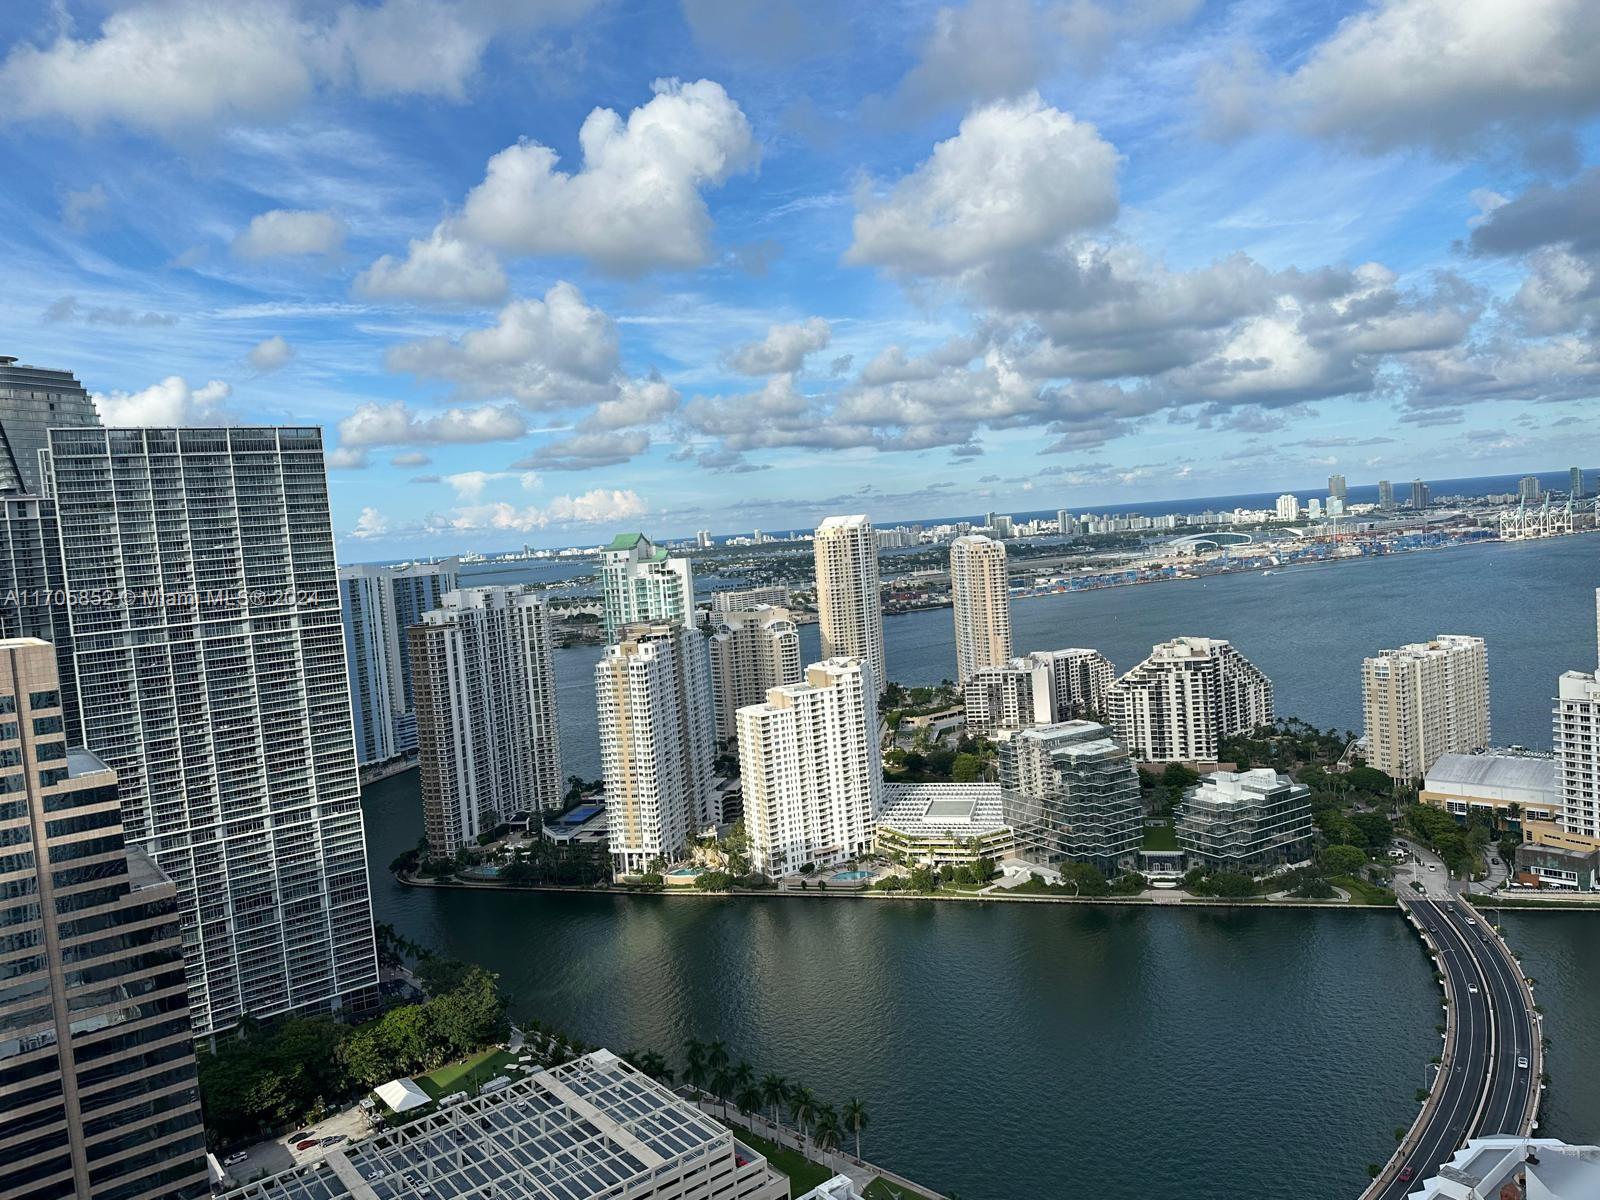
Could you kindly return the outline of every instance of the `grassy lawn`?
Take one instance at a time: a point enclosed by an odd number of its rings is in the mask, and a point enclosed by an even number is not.
[[[1352,903],[1367,905],[1393,905],[1396,899],[1394,891],[1351,876],[1335,876],[1328,881],[1334,885],[1350,893]]]
[[[792,1194],[801,1195],[833,1177],[832,1171],[805,1158],[798,1152],[787,1147],[781,1147],[741,1127],[733,1126],[732,1131],[737,1139],[764,1156],[772,1167],[791,1179]]]
[[[440,1067],[431,1072],[414,1077],[419,1087],[435,1100],[458,1090],[470,1090],[472,1085],[479,1085],[506,1072],[505,1068],[507,1064],[516,1062],[516,1056],[495,1047],[460,1061]]]
[[[1170,824],[1159,826],[1146,826],[1143,831],[1143,849],[1154,851],[1175,851],[1179,849],[1174,827]]]
[[[890,1184],[882,1178],[875,1178],[862,1193],[866,1200],[927,1200],[921,1194]]]

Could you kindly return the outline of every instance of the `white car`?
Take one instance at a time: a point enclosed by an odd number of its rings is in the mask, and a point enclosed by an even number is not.
[[[1529,1061],[1527,1057],[1520,1054],[1517,1058],[1517,1068],[1526,1070],[1529,1066]]]
[[[1427,870],[1432,871],[1437,871],[1437,865],[1432,863],[1426,864]]]
[[[230,1155],[223,1160],[223,1167],[231,1167],[237,1165],[246,1161],[248,1157],[247,1152],[241,1151]]]
[[[1474,984],[1469,984],[1468,988],[1469,994],[1478,994],[1479,988]]]

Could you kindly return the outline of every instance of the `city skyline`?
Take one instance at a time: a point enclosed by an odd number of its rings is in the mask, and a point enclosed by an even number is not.
[[[1584,86],[1582,5],[1554,3],[1530,32],[1507,7],[1335,4],[1310,14],[1284,5],[1175,4],[1132,15],[1099,6],[982,0],[946,10],[779,6],[760,23],[709,0],[670,6],[572,1],[527,12],[483,3],[38,3],[0,13],[0,127],[14,165],[0,241],[17,284],[0,302],[12,340],[0,353],[78,372],[110,424],[317,423],[328,428],[336,534],[382,558],[590,540],[597,525],[778,525],[789,512],[942,509],[945,495],[973,495],[975,508],[1297,486],[1321,478],[1437,478],[1598,456],[1597,435],[1581,416],[1596,384],[1592,321],[1595,96]],[[145,89],[132,63],[166,38],[169,82]],[[656,204],[627,206],[641,179],[656,185]],[[432,56],[387,53],[416,39]]]

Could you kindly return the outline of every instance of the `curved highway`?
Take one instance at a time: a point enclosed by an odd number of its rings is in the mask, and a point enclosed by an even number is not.
[[[1535,1040],[1537,1027],[1517,965],[1502,942],[1469,905],[1456,899],[1416,899],[1403,902],[1433,943],[1440,969],[1448,979],[1452,1053],[1443,1079],[1436,1079],[1433,1095],[1396,1156],[1365,1194],[1365,1200],[1400,1200],[1427,1179],[1471,1137],[1494,1133],[1526,1134],[1531,1130],[1542,1058]]]

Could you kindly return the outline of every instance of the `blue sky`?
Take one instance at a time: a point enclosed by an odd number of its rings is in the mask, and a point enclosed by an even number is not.
[[[831,511],[868,511],[877,519],[1319,486],[1331,470],[1362,482],[1597,464],[1600,300],[1600,6],[1577,0],[1401,0],[1364,4],[1175,0],[976,0],[966,5],[614,0],[44,0],[0,7],[2,352],[77,372],[114,423],[315,422],[327,427],[341,559],[596,542],[620,526],[666,534],[804,525]]]

